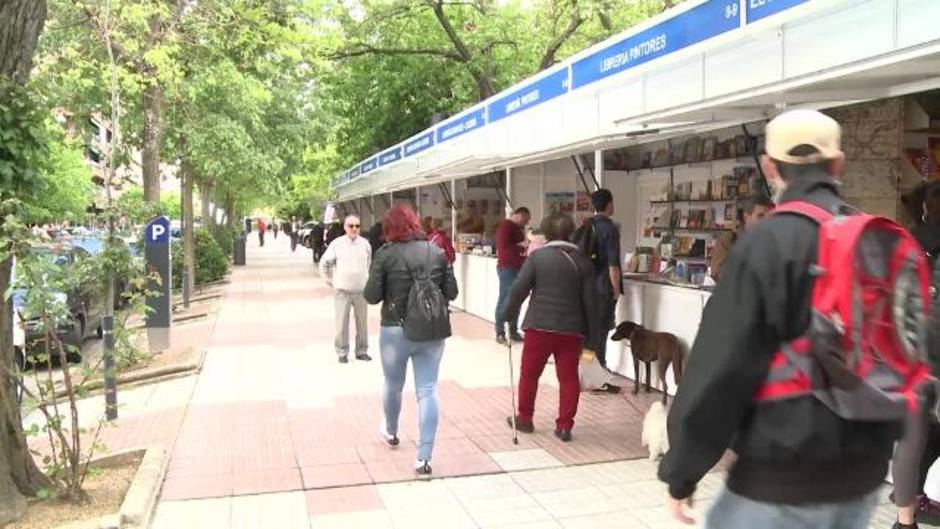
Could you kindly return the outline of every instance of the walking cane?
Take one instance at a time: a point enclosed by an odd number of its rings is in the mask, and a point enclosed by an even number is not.
[[[516,404],[515,400],[516,396],[515,392],[513,367],[512,348],[512,342],[511,336],[508,332],[506,336],[510,338],[507,341],[508,347],[509,369],[509,375],[510,383],[512,412],[510,416],[513,436],[513,444],[519,445],[516,421]],[[507,323],[507,329],[509,327]]]

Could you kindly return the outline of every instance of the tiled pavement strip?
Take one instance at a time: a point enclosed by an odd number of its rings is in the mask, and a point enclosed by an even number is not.
[[[248,266],[236,268],[223,300],[201,375],[120,392],[121,420],[102,434],[110,451],[156,443],[166,446],[173,453],[154,524],[156,529],[423,528],[679,528],[665,515],[665,487],[655,479],[655,464],[646,460],[638,439],[642,414],[656,395],[582,396],[572,444],[559,443],[552,434],[557,392],[552,366],[548,366],[540,387],[535,435],[520,434],[520,445],[512,445],[505,419],[510,410],[505,350],[493,344],[490,324],[462,313],[454,316],[455,335],[447,342],[439,391],[442,415],[432,463],[437,480],[414,482],[412,468],[417,427],[413,391],[406,396],[401,422],[402,447],[391,451],[377,434],[381,415],[381,369],[378,359],[378,309],[371,309],[370,325],[372,362],[337,363],[333,350],[333,305],[330,291],[317,276],[306,249],[291,254],[284,236],[259,249],[253,236],[249,239]],[[721,472],[709,474],[698,490],[696,511],[701,514],[721,484]],[[893,514],[885,499],[871,527],[889,527]],[[100,398],[82,403],[83,418],[95,417],[103,405]],[[517,371],[520,350],[513,350]]]

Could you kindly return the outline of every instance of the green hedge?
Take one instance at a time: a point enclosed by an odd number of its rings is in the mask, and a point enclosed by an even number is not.
[[[230,228],[224,225],[216,225],[211,229],[213,237],[228,257],[232,257],[234,242],[238,234],[240,234],[241,230],[234,228]]]
[[[200,228],[195,231],[195,284],[198,285],[220,280],[227,274],[229,265],[229,257],[217,240],[210,234],[208,229]],[[183,265],[181,240],[174,240],[172,248],[173,282],[175,288],[180,288],[182,284],[182,273]],[[229,243],[229,254],[231,251],[231,243]]]

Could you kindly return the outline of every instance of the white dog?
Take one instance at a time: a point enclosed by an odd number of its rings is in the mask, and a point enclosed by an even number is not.
[[[669,442],[667,432],[667,422],[668,408],[658,401],[652,404],[643,421],[643,427],[641,435],[641,445],[649,448],[649,460],[657,460],[669,450]]]

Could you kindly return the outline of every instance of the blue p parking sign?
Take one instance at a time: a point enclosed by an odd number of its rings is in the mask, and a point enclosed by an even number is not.
[[[146,226],[146,245],[164,245],[168,243],[170,236],[170,221],[165,215],[154,219]]]
[[[153,219],[147,224],[144,231],[146,268],[148,275],[159,277],[158,281],[152,277],[148,281],[147,290],[159,293],[159,296],[148,296],[146,302],[150,310],[146,316],[146,325],[148,329],[148,339],[151,352],[166,350],[170,344],[172,284],[170,246],[170,219],[164,216],[160,216]]]

